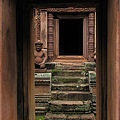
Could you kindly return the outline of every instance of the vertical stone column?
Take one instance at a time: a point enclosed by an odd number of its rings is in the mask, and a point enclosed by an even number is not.
[[[54,46],[54,37],[53,30],[54,32],[53,25],[53,14],[52,13],[48,13],[48,54],[49,60],[52,60],[53,56]]]
[[[14,0],[10,0],[12,1],[0,1],[0,120],[17,120],[17,64],[16,42],[16,1]]]
[[[38,15],[37,14],[38,10],[36,8],[32,10],[34,10],[34,42],[38,41],[37,40],[37,26],[38,22],[37,24],[38,20],[37,22]]]
[[[40,13],[40,21],[41,19],[40,25],[41,29],[40,27],[40,39],[43,43],[43,48],[46,49],[47,49],[47,11],[45,10],[41,10]]]
[[[88,26],[88,51],[89,61],[93,61],[94,59],[90,57],[94,52],[95,47],[94,49],[95,37],[95,13],[89,13],[89,17],[88,20],[89,18],[88,23],[89,21]]]
[[[108,7],[107,11],[108,11],[107,21],[108,25],[107,38],[108,38],[107,43],[107,58],[108,56],[107,63],[107,91],[108,89],[107,94],[107,110],[108,120],[120,120],[120,1],[118,0],[108,0]],[[110,9],[111,8],[113,9]]]
[[[40,35],[41,28],[41,24],[39,23],[41,23],[40,16],[40,9],[38,7],[36,10],[37,16],[36,14],[37,23],[36,27],[37,31],[36,29],[37,33],[37,40],[35,41],[40,40],[41,36],[40,37],[41,33]]]

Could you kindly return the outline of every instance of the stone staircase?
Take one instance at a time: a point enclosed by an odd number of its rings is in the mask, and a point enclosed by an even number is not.
[[[52,73],[51,86],[51,99],[49,99],[48,104],[47,111],[45,116],[45,120],[95,120],[95,110],[93,110],[95,103],[93,100],[92,88],[93,82],[95,79],[91,81],[89,79],[91,78],[89,77],[90,71],[94,73],[95,62],[87,62],[83,63],[52,63],[52,65],[50,65],[48,62],[48,66],[52,66],[52,67],[47,70],[48,73]]]

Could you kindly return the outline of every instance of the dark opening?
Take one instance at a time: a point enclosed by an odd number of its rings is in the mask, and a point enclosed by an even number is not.
[[[59,22],[59,55],[83,55],[83,19],[60,19]]]

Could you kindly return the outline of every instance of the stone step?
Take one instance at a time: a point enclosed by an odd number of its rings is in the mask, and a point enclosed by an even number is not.
[[[96,66],[96,63],[94,62],[87,62],[83,61],[85,62],[81,62],[77,61],[79,62],[74,62],[74,59],[71,63],[69,59],[69,63],[68,61],[68,59],[67,62],[59,62],[61,61],[53,62],[47,62],[46,64],[46,68],[49,69],[57,69],[55,68],[59,69],[63,69],[66,68],[64,69],[69,68],[67,69],[71,68],[68,66],[72,66],[70,67],[74,69],[75,67],[75,69],[78,68],[79,70],[80,67],[84,67],[89,70],[94,70]],[[66,60],[65,59],[65,61],[66,61]],[[65,66],[65,67],[64,68],[64,66]]]
[[[42,97],[50,97],[51,95],[51,93],[43,93],[39,94],[35,94],[36,99],[37,98]]]
[[[47,113],[48,109],[48,107],[35,107],[35,114],[39,115],[44,114],[45,115]]]
[[[60,84],[61,83],[73,83],[84,84],[89,83],[88,77],[72,76],[53,76],[52,79],[52,83]]]
[[[56,113],[62,113],[60,112],[66,113],[70,113],[68,114],[75,113],[90,113],[91,111],[91,101],[68,101],[56,100],[54,101],[50,101],[49,104],[49,111]]]
[[[35,98],[35,102],[40,102],[38,103],[42,102],[46,102],[50,100],[52,98]]]
[[[63,64],[59,64],[55,66],[55,69],[62,70],[85,70],[86,69],[85,65],[81,64],[65,64],[67,65]]]
[[[75,76],[84,77],[88,76],[88,71],[84,70],[59,70],[55,69],[53,70],[52,71],[52,76]]]
[[[74,114],[70,114],[72,115],[66,114],[57,114],[47,113],[45,116],[45,120],[95,120],[95,118],[94,114],[78,114],[80,115]]]
[[[35,81],[35,86],[49,86],[51,82],[50,80],[43,80],[40,78],[41,79],[37,79],[33,80]]]
[[[94,62],[84,62],[85,67],[87,70],[91,70],[94,71],[96,66],[96,63]]]
[[[80,63],[87,62],[87,60],[83,59],[78,60],[77,58],[77,60],[75,59],[71,60],[73,59],[63,59],[65,60],[61,59],[57,59],[53,60],[56,62],[67,63]]]
[[[69,69],[70,65],[71,67],[71,68],[75,69],[73,68],[77,69],[78,68],[79,69],[81,67],[85,67],[85,65],[82,61],[82,63],[77,63],[73,62],[75,63],[72,63],[68,62],[70,63],[58,62],[46,62],[45,65],[47,69],[47,70],[52,69]]]
[[[89,81],[90,87],[95,87],[96,85],[96,72],[94,71],[88,71]]]
[[[43,94],[42,92],[41,96],[39,93],[39,95],[35,95],[35,114],[38,115],[45,115],[48,110],[49,103],[48,105],[48,103],[51,99],[51,94],[47,93],[49,94]]]
[[[40,95],[35,95],[35,102],[38,103],[42,102],[46,102],[50,100],[51,100],[51,94],[40,94],[42,95],[38,94]]]
[[[93,95],[92,93],[92,102],[96,103],[96,95]]]
[[[48,102],[35,102],[35,107],[48,107]]]
[[[51,89],[51,90],[55,90],[66,91],[89,91],[89,84],[74,84],[76,83],[72,84],[73,83],[69,84],[71,83],[67,84],[69,83],[65,84],[52,84]]]
[[[92,100],[92,94],[91,96],[90,92],[86,92],[76,91],[52,91],[51,94],[51,100],[65,100],[72,101],[72,100],[76,101],[80,100],[83,101],[81,100],[87,101],[88,100]]]

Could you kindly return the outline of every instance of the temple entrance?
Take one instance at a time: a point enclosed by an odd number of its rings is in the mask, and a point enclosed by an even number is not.
[[[106,11],[105,11],[107,7],[103,4],[101,8],[99,9],[98,13],[98,17],[97,17],[98,19],[97,24],[99,23],[100,30],[98,31],[98,35],[97,35],[99,39],[96,41],[98,41],[97,43],[99,52],[98,50],[98,56],[100,59],[100,60],[98,59],[98,71],[100,71],[99,77],[98,77],[100,82],[99,86],[99,91],[100,91],[98,95],[100,99],[98,104],[100,103],[99,107],[98,105],[100,111],[98,113],[101,119],[104,118],[106,110],[106,104],[104,108],[104,104],[105,104],[107,100],[105,99],[106,93],[105,95],[107,89],[103,83],[104,83],[108,80],[106,79],[105,79],[107,75],[108,72],[107,72],[105,64],[106,66],[106,55],[108,54],[103,54],[104,48],[105,50],[107,49],[106,45],[106,42],[107,44],[105,37],[107,36],[105,36],[106,34],[104,29],[107,29],[107,25],[105,21],[106,21],[105,17],[102,16],[104,16]],[[28,46],[26,45],[28,44],[24,44],[28,47],[22,47],[22,46],[26,39],[26,34],[22,34],[24,35],[19,35],[19,37],[23,40],[21,41],[19,40],[17,41],[22,42],[22,44],[20,44],[20,51],[18,55],[22,57],[23,57],[22,53],[21,52],[22,50],[26,53],[25,54],[30,51]],[[22,9],[21,9],[18,11],[19,15],[18,13],[19,17],[23,12],[25,15],[23,15],[23,20],[22,18],[21,20],[20,18],[18,23],[24,22],[26,24],[22,24],[23,26],[27,24],[28,26],[28,24],[24,19],[25,18],[27,18],[28,19],[25,13],[29,14],[29,11],[28,13],[21,10],[24,10]],[[25,83],[27,83],[28,79],[26,81],[24,80],[22,76],[23,73],[24,76],[26,78],[27,78],[27,74],[24,75],[24,71],[25,71],[27,70],[23,68],[23,70],[21,67],[22,73],[21,71],[19,72],[21,77],[22,78],[18,81],[20,81],[20,83],[24,85],[23,83],[25,81]],[[28,64],[29,57],[25,57],[24,55],[24,66],[27,61],[26,68],[28,68],[29,62]],[[25,109],[27,114],[28,114],[28,110],[32,110],[30,109],[32,108],[26,107],[26,109]],[[24,33],[23,28],[24,28],[26,27],[19,27],[22,28],[20,33],[18,34]],[[23,7],[24,7],[26,11],[26,6],[21,5],[23,9]],[[23,105],[20,105],[24,107],[24,102],[20,102]],[[21,111],[22,115],[24,115],[25,112]],[[106,3],[103,1],[98,1],[101,3]],[[21,59],[20,58],[20,62],[21,64],[18,64],[22,66]],[[24,100],[23,99],[20,94],[20,97],[18,97],[22,99],[22,101]],[[21,91],[21,89],[23,87],[20,87],[18,86]],[[49,56],[50,54],[50,47],[49,49]],[[22,25],[20,24],[16,24],[20,26]],[[101,95],[101,94],[103,90],[103,95]],[[27,100],[31,101],[28,98],[28,96],[27,99]],[[26,104],[26,99],[24,99],[25,101]],[[111,15],[114,11],[112,13],[110,12]],[[29,84],[26,85],[30,86]],[[38,2],[37,0],[36,4]],[[23,3],[21,2],[20,2],[21,4]],[[18,9],[20,8],[18,7],[17,7]],[[113,17],[111,18],[116,18],[114,17]],[[28,31],[26,29],[24,30]],[[102,80],[100,79],[101,77],[102,79]],[[22,80],[24,81],[22,82],[21,82]],[[24,90],[26,92],[23,88],[22,90]],[[23,2],[24,3],[27,1]],[[41,0],[40,3],[41,5]],[[28,40],[29,42],[29,37]],[[50,39],[49,42],[50,44]],[[104,43],[105,43],[105,44],[101,44]],[[22,49],[23,48],[24,48],[26,49]],[[30,93],[31,95],[31,90]],[[109,100],[108,102],[110,103]],[[26,96],[28,95],[24,96],[26,97]],[[104,111],[105,109],[105,113]],[[112,113],[111,111],[110,113]],[[93,1],[92,2],[93,4]],[[51,7],[51,4],[50,5]],[[19,32],[19,29],[18,30]],[[106,73],[106,76],[105,75]]]
[[[59,55],[83,55],[83,19],[60,19],[59,22]]]
[[[53,8],[39,9],[41,8],[34,9],[35,17],[35,27],[36,25],[35,32],[35,41],[40,40],[43,42],[43,48],[47,50],[48,56],[48,61],[60,62],[62,61],[67,62],[70,58],[71,62],[75,62],[72,60],[76,60],[76,62],[91,61],[93,61],[92,55],[93,55],[95,48],[95,17],[96,8],[75,8],[69,7],[67,8]]]
[[[93,56],[95,48],[95,33],[96,35],[95,26],[95,16],[96,8],[69,8],[45,8],[47,9],[36,8],[34,9],[35,17],[34,27],[35,37],[35,52],[33,53],[41,53],[42,50],[48,54],[47,61],[45,61],[45,69],[41,68],[42,63],[40,59],[39,63],[36,58],[40,58],[39,54],[34,54],[35,60],[35,64],[38,63],[39,67],[35,67],[34,79],[35,85],[35,111],[36,119],[54,120],[53,119],[57,120],[61,119],[68,120],[72,119],[75,115],[75,120],[79,119],[84,120],[84,119],[88,120],[94,120],[96,115],[96,67]],[[38,43],[42,45],[41,51],[37,51],[36,46]],[[44,62],[45,54],[44,56],[43,60]]]

